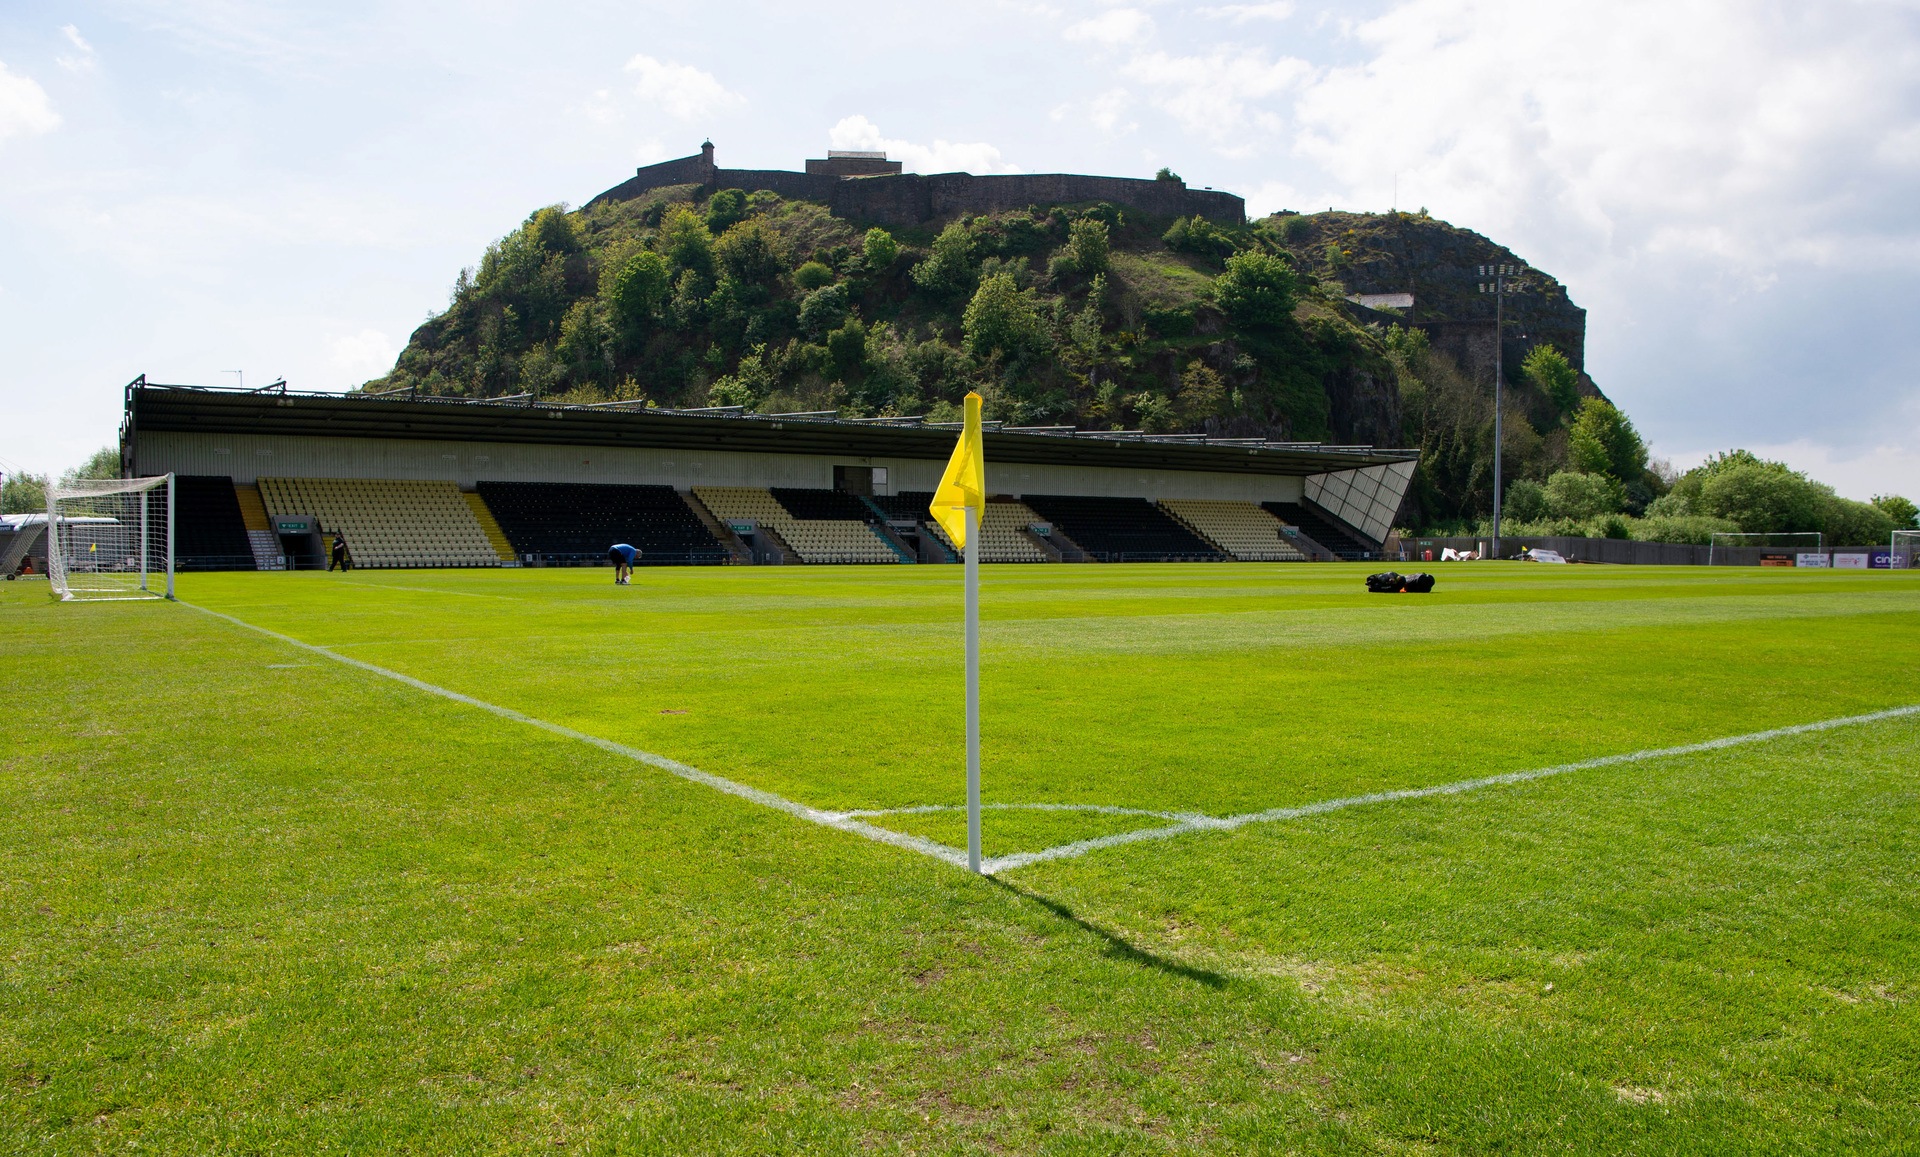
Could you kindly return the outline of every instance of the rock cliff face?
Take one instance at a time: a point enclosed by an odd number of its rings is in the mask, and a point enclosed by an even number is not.
[[[1506,303],[1502,353],[1508,381],[1519,384],[1521,362],[1537,344],[1552,343],[1580,373],[1583,393],[1600,394],[1584,370],[1586,311],[1571,302],[1564,287],[1551,275],[1533,268],[1512,251],[1479,234],[1427,217],[1407,213],[1363,214],[1332,212],[1276,215],[1277,231],[1299,264],[1354,295],[1412,294],[1413,308],[1391,313],[1368,311],[1374,319],[1421,327],[1435,348],[1451,356],[1472,379],[1492,383],[1495,359],[1495,299],[1477,288],[1489,279],[1478,272],[1482,266],[1504,264],[1521,267]]]

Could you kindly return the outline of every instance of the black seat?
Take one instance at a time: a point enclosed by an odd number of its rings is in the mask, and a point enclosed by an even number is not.
[[[256,565],[233,482],[230,476],[176,475],[174,482],[175,527],[173,532],[176,570],[254,570]],[[157,511],[157,529],[164,533],[165,513]]]
[[[1373,557],[1379,550],[1379,545],[1364,541],[1329,519],[1298,503],[1268,502],[1262,504],[1263,508],[1284,522],[1296,526],[1308,536],[1338,557],[1346,559],[1364,559]]]
[[[1116,562],[1174,561],[1220,561],[1228,558],[1146,499],[1084,496],[1037,495],[1022,495],[1022,501],[1039,515],[1060,527],[1083,551],[1101,561]]]
[[[729,554],[673,487],[661,485],[479,481],[476,489],[513,547],[524,560],[557,563],[586,563],[604,560],[611,545],[618,542],[630,543],[642,552],[638,565],[715,565],[727,561]]]

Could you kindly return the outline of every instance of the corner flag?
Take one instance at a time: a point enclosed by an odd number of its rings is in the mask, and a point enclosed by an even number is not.
[[[970,870],[981,872],[981,793],[980,789],[978,573],[980,527],[985,501],[984,453],[981,426],[981,396],[972,391],[965,397],[963,430],[930,506],[930,513],[964,554],[968,848]]]
[[[982,399],[976,392],[969,392],[965,399],[963,430],[930,506],[930,512],[956,546],[964,549],[970,544],[965,509],[982,510],[985,499],[984,460],[981,426]]]

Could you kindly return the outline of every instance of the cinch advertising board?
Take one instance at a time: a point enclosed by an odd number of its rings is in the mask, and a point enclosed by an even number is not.
[[[1869,569],[1891,569],[1892,554],[1890,550],[1877,550],[1870,551]]]
[[[1869,569],[1869,552],[1835,552],[1832,557],[1832,566],[1836,569]]]
[[[1828,557],[1825,553],[1815,552],[1800,552],[1795,555],[1795,566],[1805,568],[1825,568],[1829,566]]]

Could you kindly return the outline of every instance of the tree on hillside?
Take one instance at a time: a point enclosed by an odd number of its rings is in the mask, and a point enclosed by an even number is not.
[[[658,233],[658,251],[668,259],[677,275],[682,271],[691,271],[708,276],[713,272],[712,235],[704,219],[688,206],[676,205],[668,210],[662,220]]]
[[[747,196],[741,189],[724,189],[716,192],[709,198],[705,224],[711,233],[719,235],[745,218],[747,210]]]
[[[1568,452],[1570,463],[1576,470],[1588,473],[1606,473],[1625,484],[1641,481],[1646,471],[1647,453],[1645,445],[1629,420],[1609,402],[1601,398],[1588,398],[1581,401],[1570,434]]]
[[[890,268],[897,259],[899,251],[898,243],[887,230],[876,226],[867,230],[862,243],[862,254],[866,268],[871,274],[878,275]]]
[[[1045,324],[1034,304],[1030,291],[1022,291],[1011,273],[997,273],[984,278],[963,314],[964,351],[984,361],[997,355],[1005,364],[1016,365],[1042,355],[1051,345]]]
[[[943,228],[931,247],[927,257],[913,268],[912,280],[923,290],[938,297],[957,297],[973,288],[975,271],[972,257],[973,239],[971,231],[964,221],[954,221]]]
[[[812,291],[834,283],[835,275],[831,267],[825,263],[817,260],[810,260],[800,265],[793,271],[792,279],[796,287],[803,291]]]
[[[732,226],[713,245],[713,254],[723,272],[743,284],[764,288],[772,285],[787,268],[787,259],[784,241],[763,218],[753,218]]]
[[[1527,378],[1549,398],[1563,415],[1574,410],[1579,401],[1577,389],[1577,373],[1563,354],[1550,344],[1544,343],[1531,350],[1523,363],[1522,369]]]
[[[1236,326],[1250,330],[1271,332],[1283,329],[1292,323],[1301,288],[1299,280],[1288,262],[1278,257],[1260,253],[1243,253],[1227,260],[1225,273],[1214,282],[1215,302]]]
[[[1110,237],[1106,222],[1090,218],[1082,218],[1072,223],[1064,255],[1069,258],[1072,271],[1089,278],[1104,273],[1108,270]]]
[[[666,301],[671,288],[671,271],[667,262],[660,254],[643,250],[634,254],[604,282],[601,295],[614,324],[627,334],[638,335]]]

